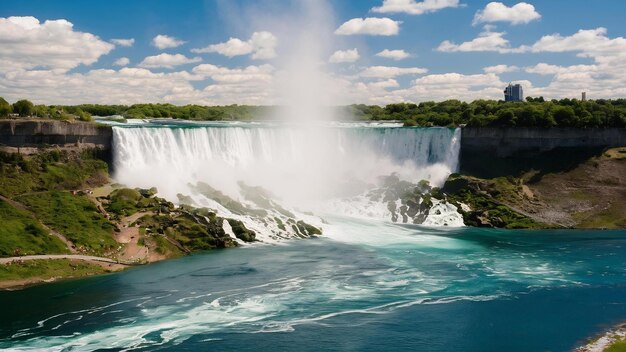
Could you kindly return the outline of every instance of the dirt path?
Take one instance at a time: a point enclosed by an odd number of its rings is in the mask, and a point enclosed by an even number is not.
[[[61,259],[68,259],[79,260],[108,263],[129,265],[131,263],[126,263],[112,259],[103,257],[90,256],[86,255],[70,254],[65,255],[61,254],[62,255],[31,255],[14,257],[0,258],[0,264],[7,264],[15,261],[38,260]]]
[[[150,215],[155,214],[152,212],[139,212],[121,219],[119,223],[120,231],[114,234],[116,242],[124,244],[124,247],[118,258],[124,261],[142,263],[159,261],[165,259],[165,257],[155,252],[153,246],[149,245],[149,242],[144,242],[143,244],[139,244],[139,239],[142,237],[138,227],[131,225],[145,215]]]

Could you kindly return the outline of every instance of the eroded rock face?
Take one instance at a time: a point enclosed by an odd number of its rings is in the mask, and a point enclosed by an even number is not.
[[[272,193],[262,188],[249,186],[242,182],[238,183],[240,197],[236,199],[222,192],[203,182],[199,182],[194,185],[190,185],[191,190],[206,200],[215,203],[216,212],[227,219],[236,238],[243,241],[278,241],[293,238],[306,238],[321,235],[322,231],[319,227],[311,225],[308,221],[315,216],[307,216],[288,209],[281,204]],[[194,204],[193,198],[185,195],[178,195],[179,201],[189,204]]]
[[[87,145],[103,149],[110,150],[112,143],[112,128],[109,126],[105,126],[93,123],[80,122],[76,121],[72,122],[51,120],[6,120],[0,122],[0,144],[10,147],[32,147],[34,148],[46,145],[69,146]]]
[[[452,174],[441,189],[441,195],[447,199],[450,203],[459,205],[459,211],[462,215],[466,225],[477,227],[516,228],[542,228],[549,227],[513,209],[506,201],[513,202],[524,193],[523,187],[514,180],[500,178],[487,180],[469,176]],[[462,204],[466,204],[470,208],[464,208]]]
[[[111,216],[118,219],[134,215],[139,216],[133,225],[138,227],[148,236],[159,236],[184,252],[222,248],[234,247],[238,245],[236,238],[244,242],[252,242],[256,240],[254,231],[250,230],[242,223],[232,219],[228,219],[236,236],[232,237],[224,231],[223,223],[227,219],[217,216],[215,212],[205,208],[196,208],[186,205],[178,207],[166,200],[155,196],[157,192],[156,188],[146,189],[136,189],[122,188],[114,190],[110,195],[99,199]]]
[[[464,224],[461,215],[457,210],[458,205],[450,203],[446,197],[437,187],[433,188],[426,179],[416,183],[401,180],[397,175],[393,174],[381,178],[380,183],[380,188],[368,192],[366,196],[371,201],[377,201],[385,203],[390,214],[389,220],[393,222],[416,224],[421,224],[429,226],[463,226]]]

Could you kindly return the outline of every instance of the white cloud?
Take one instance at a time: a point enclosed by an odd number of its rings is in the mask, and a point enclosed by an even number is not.
[[[94,63],[103,55],[107,55],[115,46],[102,40],[97,36],[89,33],[74,31],[72,23],[62,19],[56,20],[47,20],[42,24],[36,17],[16,17],[0,18],[0,72],[15,69],[31,69],[36,67],[43,68],[64,70],[65,71],[81,65],[89,65]]]
[[[384,49],[384,50],[376,54],[376,56],[386,58],[392,59],[397,61],[405,59],[410,57],[410,54],[406,52],[403,50],[392,50]]]
[[[419,74],[423,74],[429,71],[424,68],[414,67],[406,68],[383,66],[371,66],[363,70],[360,74],[361,77],[374,78],[391,78],[404,75]]]
[[[443,41],[436,50],[443,52],[475,52],[494,51],[502,53],[506,53],[519,52],[519,49],[515,49],[511,48],[510,43],[507,39],[504,38],[505,32],[493,32],[491,26],[485,26],[485,29],[481,32],[477,38],[475,38],[470,41],[457,44],[448,40]]]
[[[399,84],[396,80],[392,79],[388,79],[386,80],[368,83],[368,87],[372,88],[385,89],[392,88],[396,88],[400,86]]]
[[[253,81],[269,83],[273,78],[274,67],[270,65],[264,65],[256,66],[252,65],[242,69],[234,69],[208,64],[202,64],[193,68],[192,72],[202,78],[210,78],[215,81],[223,83],[234,83],[249,82]]]
[[[127,66],[130,62],[130,60],[126,57],[122,57],[118,59],[113,63],[113,65],[118,66]]]
[[[553,52],[558,53],[571,52],[582,58],[589,58],[593,60],[594,64],[563,66],[542,63],[523,69],[528,73],[553,76],[549,84],[543,87],[524,88],[528,95],[542,95],[555,98],[570,97],[578,97],[581,91],[586,91],[597,97],[613,98],[622,97],[626,94],[626,39],[622,37],[609,38],[607,34],[607,30],[601,27],[596,29],[580,30],[570,36],[564,36],[558,33],[544,36],[531,45],[524,45],[512,48],[507,40],[503,37],[504,33],[493,32],[492,27],[486,26],[485,31],[477,38],[471,41],[460,44],[444,41],[437,50],[450,52],[459,51],[493,51],[501,53],[534,53]],[[489,73],[496,73],[504,69],[499,66],[484,69]]]
[[[499,64],[501,65],[490,66],[488,67],[484,67],[483,70],[485,73],[489,73],[500,74],[510,72],[514,72],[519,71],[519,67],[513,65],[511,66],[503,64]]]
[[[521,2],[511,7],[508,7],[500,2],[491,2],[482,10],[480,10],[475,14],[473,22],[474,25],[481,23],[498,22],[508,22],[513,25],[526,24],[532,21],[540,19],[541,15],[537,12],[532,4]]]
[[[174,48],[186,43],[185,41],[166,35],[158,34],[160,35],[155,36],[152,41],[152,45],[156,47],[161,50],[169,48]]]
[[[210,45],[206,48],[202,49],[192,49],[191,51],[195,53],[207,53],[216,52],[220,54],[228,57],[232,57],[236,56],[245,55],[252,53],[254,49],[252,45],[247,41],[243,41],[237,38],[230,38],[227,42],[223,43]]]
[[[334,33],[338,35],[355,35],[360,34],[369,35],[388,36],[397,35],[399,32],[399,26],[401,22],[386,18],[354,18],[342,24]]]
[[[504,36],[506,32],[492,32],[493,26],[486,25],[484,31],[480,33],[478,37],[470,41],[459,44],[447,40],[441,43],[436,50],[444,52],[470,52],[493,51],[501,53],[517,53],[566,52],[577,52],[579,57],[592,58],[597,62],[606,63],[610,62],[620,64],[626,57],[626,39],[622,37],[612,38],[607,37],[607,29],[602,27],[589,30],[581,30],[570,36],[563,36],[558,33],[541,37],[538,41],[531,45],[524,45],[513,48]]]
[[[332,54],[328,61],[331,63],[349,63],[357,61],[360,57],[358,50],[355,48],[356,49],[347,50],[341,51],[343,50],[339,50]]]
[[[438,101],[449,99],[457,99],[467,101],[477,99],[497,99],[501,98],[502,90],[505,85],[498,76],[492,73],[482,74],[474,74],[446,73],[444,74],[434,74],[421,77],[413,81],[413,86],[407,89],[404,93],[407,98],[417,101],[433,100]],[[524,82],[525,88],[529,86],[528,82]]]
[[[148,68],[172,68],[176,66],[192,63],[196,63],[201,61],[200,57],[188,58],[181,54],[171,54],[163,53],[158,55],[146,57],[139,65],[139,67]]]
[[[626,54],[626,39],[622,37],[611,39],[607,37],[607,29],[602,27],[598,28],[589,30],[581,30],[570,36],[562,36],[559,34],[546,35],[530,47],[524,47],[527,51],[536,52],[580,52],[582,57],[591,57],[595,58],[600,56],[609,55]]]
[[[244,104],[263,105],[272,104],[275,98],[271,89],[272,67],[267,65],[242,69],[232,69],[221,67],[212,70],[204,65],[198,65],[192,72],[182,71],[167,73],[156,73],[144,68],[99,69],[86,72],[69,74],[54,70],[22,70],[5,73],[0,72],[0,94],[10,101],[26,97],[37,103],[48,104],[73,104],[90,103],[113,104],[129,104],[151,102],[159,103],[220,105],[231,104]],[[190,82],[197,81],[199,85],[207,77],[214,81],[199,89],[194,88]]]
[[[415,0],[384,0],[382,5],[379,7],[375,7],[370,11],[377,13],[405,13],[413,15],[420,15],[425,13],[434,12],[446,8],[455,8],[460,6],[460,0],[426,0],[418,2]]]
[[[237,38],[230,38],[227,42],[210,45],[204,48],[197,48],[190,50],[194,53],[217,53],[229,57],[231,57],[252,54],[252,58],[262,60],[271,59],[276,57],[276,49],[278,42],[277,38],[272,33],[265,31],[260,32],[254,32],[249,40],[245,41]]]
[[[412,82],[416,85],[424,85],[435,86],[439,85],[454,86],[489,86],[501,82],[497,75],[489,73],[490,74],[480,74],[468,75],[457,73],[445,73],[443,74],[433,74],[418,78]]]
[[[578,97],[581,91],[586,91],[595,97],[616,98],[626,96],[626,39],[622,37],[608,38],[606,28],[600,28],[585,30],[580,30],[569,36],[563,36],[559,34],[545,35],[531,46],[523,46],[519,48],[527,52],[539,53],[544,52],[573,52],[580,57],[593,59],[594,64],[563,66],[540,63],[532,67],[526,68],[526,72],[544,75],[554,75],[551,82],[545,87],[536,88],[533,94],[558,97]]]
[[[69,74],[51,70],[44,70],[18,71],[5,74],[0,83],[0,91],[7,92],[6,96],[15,99],[19,97],[28,97],[37,103],[50,104],[69,104],[92,103],[115,104],[129,104],[143,102],[158,102],[169,101],[168,96],[173,90],[194,89],[181,75],[157,73],[153,73],[146,69],[140,68],[122,68],[118,71],[107,69],[92,70],[86,73],[75,73]]]
[[[623,67],[614,68],[603,65],[579,65],[563,66],[540,63],[536,65],[525,69],[526,72],[544,75],[553,75],[552,80],[545,87],[535,87],[532,92],[533,95],[542,95],[548,97],[558,98],[569,97],[579,97],[581,91],[587,91],[591,96],[606,98],[622,98],[626,93],[626,74]]]
[[[533,66],[525,68],[525,72],[537,74],[542,75],[552,75],[569,73],[592,72],[597,72],[599,69],[599,67],[595,65],[579,65],[565,66],[553,65],[544,63],[540,63]]]
[[[113,44],[125,47],[130,47],[134,45],[135,39],[134,38],[130,38],[128,39],[111,39],[111,41]]]

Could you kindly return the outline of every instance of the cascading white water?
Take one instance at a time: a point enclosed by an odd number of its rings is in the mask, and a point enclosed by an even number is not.
[[[259,186],[267,190],[283,204],[292,209],[333,212],[337,210],[328,200],[357,195],[375,187],[380,177],[396,173],[401,179],[416,183],[424,179],[435,185],[441,185],[449,174],[457,169],[460,140],[460,131],[446,128],[421,128],[333,126],[285,126],[212,124],[208,125],[187,124],[174,126],[115,127],[113,141],[115,176],[117,182],[133,187],[157,187],[161,196],[176,202],[179,194],[191,197],[198,205],[212,207],[224,211],[216,204],[206,199],[199,200],[193,187],[199,182],[205,183],[234,199],[246,203],[241,194],[241,183],[250,186]]]

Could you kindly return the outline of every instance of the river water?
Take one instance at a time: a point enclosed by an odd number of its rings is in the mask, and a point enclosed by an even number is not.
[[[626,231],[517,231],[470,229],[440,230],[353,219],[330,218],[331,229],[324,238],[291,241],[276,245],[255,245],[244,248],[203,253],[99,277],[55,283],[19,291],[1,293],[0,348],[18,350],[91,351],[95,350],[224,351],[382,351],[567,351],[626,317]]]

